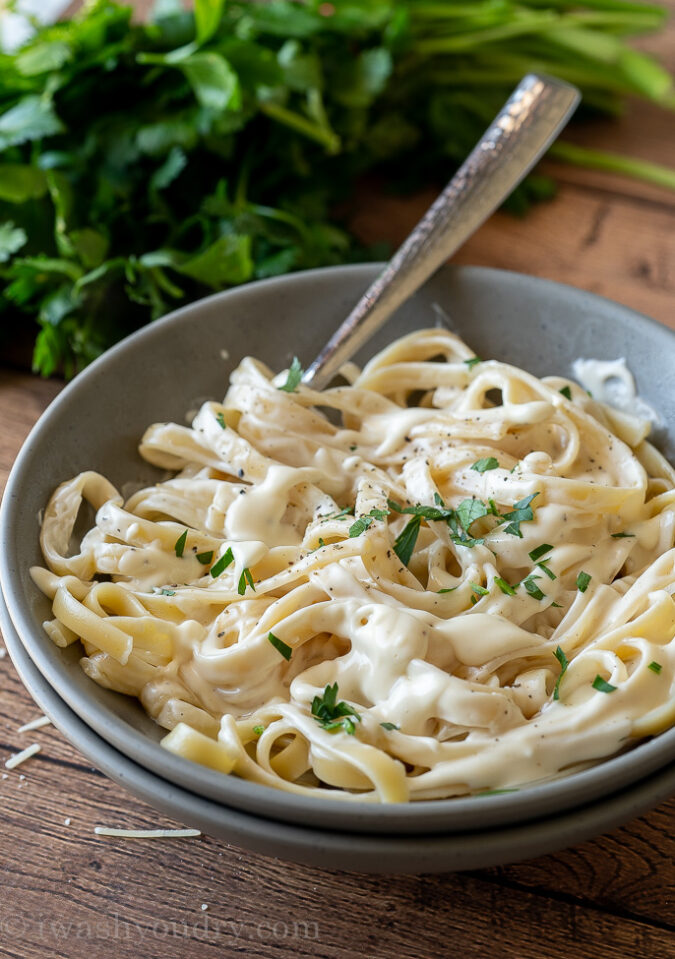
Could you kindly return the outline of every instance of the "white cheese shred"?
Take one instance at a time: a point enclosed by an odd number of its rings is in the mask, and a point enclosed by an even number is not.
[[[41,751],[41,746],[37,743],[33,743],[18,753],[15,754],[5,761],[5,767],[8,769],[13,769]]]
[[[17,732],[21,733],[35,730],[51,724],[51,721],[49,717],[45,715],[41,715],[35,719],[21,726],[17,730]]]
[[[96,835],[113,837],[130,838],[184,838],[200,836],[201,832],[198,830],[189,828],[181,829],[128,829],[96,826],[93,831]]]

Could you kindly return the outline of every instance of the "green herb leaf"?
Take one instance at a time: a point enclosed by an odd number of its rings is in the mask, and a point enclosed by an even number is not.
[[[635,538],[635,534],[630,533],[626,532],[619,532],[617,533],[611,534],[612,538]]]
[[[494,457],[485,457],[487,458],[482,458],[473,463],[470,469],[481,473],[498,468],[499,466],[498,460]]]
[[[545,594],[540,590],[535,581],[538,577],[531,573],[521,584],[526,590],[526,591],[536,599],[541,600],[545,599]]]
[[[470,370],[476,365],[483,361],[479,356],[474,356],[473,358],[467,359],[463,361],[468,367]]]
[[[599,675],[596,675],[595,679],[594,679],[592,684],[593,688],[604,693],[611,693],[615,691],[618,687],[614,686],[605,680]]]
[[[459,505],[456,510],[456,514],[459,521],[464,530],[469,534],[471,525],[477,520],[489,514],[490,510],[484,502],[478,499],[465,499]]]
[[[175,555],[180,559],[183,555],[185,546],[187,540],[188,530],[186,529],[179,537],[174,545]]]
[[[222,429],[224,430],[228,427],[224,418],[224,413],[221,411],[216,414],[216,420]]]
[[[399,726],[393,723],[389,722],[380,722],[380,726],[386,730],[389,731],[399,730],[400,728]]]
[[[552,580],[558,579],[557,578],[556,574],[549,568],[547,564],[550,560],[542,560],[537,564],[537,568],[544,572],[549,579]]]
[[[529,552],[529,557],[534,563],[547,553],[553,549],[553,546],[549,544],[544,543]]]
[[[251,572],[249,568],[245,567],[242,572],[238,584],[238,594],[242,596],[246,593],[247,583],[255,593],[255,588]]]
[[[11,255],[15,253],[25,245],[27,241],[27,234],[21,227],[15,227],[13,221],[8,221],[0,224],[0,263],[3,263],[10,259]]]
[[[472,591],[476,594],[482,596],[489,595],[489,590],[484,587],[474,583],[470,582],[469,584]]]
[[[416,544],[421,524],[421,516],[414,516],[408,523],[396,539],[394,545],[394,551],[402,563],[406,566],[408,566]]]
[[[658,674],[662,671],[662,665],[655,661],[653,661],[648,664],[648,668],[655,673]]]
[[[576,585],[580,592],[585,592],[592,578],[591,575],[581,570],[578,575],[576,581]]]
[[[261,736],[264,731],[265,727],[261,724],[253,727],[253,733],[257,736]]]
[[[499,577],[495,577],[495,582],[503,593],[511,596],[516,595],[516,590],[507,582],[503,578]]]
[[[197,560],[203,565],[207,565],[211,563],[213,556],[213,550],[205,552],[196,554]]]
[[[350,516],[354,514],[354,506],[350,506],[344,508],[337,513],[326,516],[322,518],[322,522],[326,522],[330,520],[334,520],[341,519],[347,516]]]
[[[509,525],[505,527],[505,532],[522,538],[522,533],[520,529],[520,523],[527,521],[532,521],[534,518],[534,514],[530,504],[539,493],[536,492],[516,503],[510,512],[503,514],[502,519],[509,522]]]
[[[437,594],[443,594],[450,593],[458,589],[458,585],[450,588],[444,588],[437,590]]]
[[[566,398],[571,401],[572,397],[571,388],[567,385],[563,387],[558,391]]]
[[[278,388],[282,391],[291,393],[296,392],[297,388],[301,381],[304,371],[297,357],[294,357],[288,372],[286,382]]]
[[[554,652],[555,659],[556,658],[561,666],[561,670],[555,685],[553,692],[553,700],[559,700],[559,691],[561,682],[567,670],[569,663],[565,654],[559,644]]]
[[[364,532],[369,529],[375,519],[382,520],[388,515],[388,511],[374,508],[367,514],[359,518],[349,529],[349,537],[352,538],[360,536]]]
[[[292,648],[271,632],[268,635],[268,640],[287,661],[291,659],[292,652],[293,652]]]
[[[227,549],[211,568],[210,573],[213,578],[217,578],[226,569],[234,562],[234,555],[231,547],[228,547]]]
[[[333,685],[326,685],[322,696],[314,696],[311,707],[311,714],[324,729],[332,733],[341,730],[351,735],[355,734],[354,721],[360,722],[361,718],[354,708],[347,703],[337,701],[338,685],[336,681]]]

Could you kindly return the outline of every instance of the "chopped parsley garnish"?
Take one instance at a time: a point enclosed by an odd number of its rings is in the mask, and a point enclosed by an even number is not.
[[[225,421],[223,411],[217,413],[215,417],[217,422],[224,431],[228,427]]]
[[[477,520],[489,514],[490,510],[488,506],[482,501],[478,499],[465,499],[459,505],[456,510],[457,517],[461,525],[468,534],[469,527]]]
[[[516,590],[507,582],[503,578],[499,577],[495,577],[494,581],[498,586],[501,591],[507,595],[516,595]]]
[[[352,538],[359,536],[370,528],[374,520],[384,520],[390,512],[387,510],[372,508],[369,513],[356,520],[349,530],[349,537]]]
[[[347,702],[337,701],[338,685],[336,681],[333,685],[327,684],[321,697],[315,695],[311,707],[311,714],[323,728],[329,732],[334,733],[341,729],[351,735],[355,735],[355,728],[354,721],[361,722],[361,717]]]
[[[393,723],[389,722],[380,722],[380,726],[388,731],[400,730],[400,727]]]
[[[520,523],[527,521],[531,521],[535,518],[530,504],[540,492],[535,492],[514,504],[512,511],[502,515],[503,520],[508,521],[509,525],[505,527],[505,532],[522,538],[522,533],[520,529]]]
[[[611,693],[619,688],[609,683],[605,680],[599,675],[596,675],[595,679],[594,679],[592,684],[593,688],[604,693]]]
[[[235,561],[231,547],[228,547],[224,554],[220,557],[212,567],[210,573],[213,578],[216,578]]]
[[[655,673],[658,674],[662,671],[662,665],[655,661],[649,662],[648,668]]]
[[[566,386],[562,387],[559,391],[565,398],[571,401],[572,399],[572,395],[570,387],[566,385]]]
[[[212,562],[213,554],[213,550],[205,552],[196,554],[196,559],[203,565],[207,565]]]
[[[559,698],[559,690],[561,682],[567,670],[569,663],[565,654],[561,647],[558,645],[553,654],[558,661],[561,667],[561,671],[556,682],[553,692],[553,700],[557,701]]]
[[[550,560],[542,560],[537,564],[537,568],[544,572],[548,577],[549,579],[554,580],[557,578],[556,574],[549,568],[547,564]]]
[[[482,473],[498,468],[499,466],[498,460],[494,457],[486,457],[480,459],[473,463],[469,469]]]
[[[576,585],[580,592],[584,593],[586,590],[593,576],[581,570],[578,575],[576,581]]]
[[[308,555],[312,553],[325,546],[326,544],[323,538],[319,537],[317,547],[309,551]]]
[[[187,528],[179,537],[174,545],[175,555],[180,559],[183,555],[187,539],[188,531]]]
[[[521,585],[526,589],[526,591],[536,599],[541,600],[545,598],[545,594],[540,590],[535,581],[539,577],[531,573],[525,580],[523,580]]]
[[[256,736],[260,736],[264,731],[265,727],[262,725],[257,725],[253,727],[253,732]]]
[[[438,589],[437,594],[444,594],[452,592],[459,588],[457,587],[459,586],[453,586],[455,587]]]
[[[294,357],[288,372],[286,382],[278,388],[282,391],[290,393],[296,392],[298,386],[302,378],[304,371],[297,357]]]
[[[529,557],[534,563],[547,553],[553,549],[553,546],[549,544],[544,543],[529,552]]]
[[[480,596],[489,595],[489,590],[484,587],[474,583],[470,582],[469,584],[472,591],[476,594]]]
[[[322,518],[322,522],[336,519],[340,519],[354,514],[354,506],[350,506],[344,508],[340,511],[334,514],[331,514]]]
[[[271,644],[287,661],[291,659],[293,649],[270,631],[268,635],[268,640]]]
[[[612,538],[635,538],[635,534],[630,533],[626,532],[619,532],[611,534]]]
[[[242,572],[238,584],[238,594],[243,596],[245,594],[248,584],[255,593],[255,588],[251,572],[249,568],[245,567]]]
[[[411,519],[396,539],[394,545],[394,551],[402,563],[406,566],[409,564],[418,536],[421,524],[421,516],[417,515]]]
[[[483,360],[477,355],[469,359],[463,361],[466,366],[471,369]]]
[[[349,450],[353,452],[354,451],[358,448],[356,444],[352,444],[349,446]]]

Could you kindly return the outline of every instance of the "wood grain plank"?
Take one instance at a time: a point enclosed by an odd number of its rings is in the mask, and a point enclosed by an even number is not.
[[[504,213],[495,214],[464,246],[452,260],[457,263],[492,266],[526,273],[574,285],[625,304],[675,328],[675,209],[641,201],[630,196],[604,195],[577,184],[567,183],[562,185],[556,198],[533,209],[525,219],[519,219]],[[434,198],[435,189],[409,197],[386,195],[366,184],[353,204],[352,223],[360,238],[368,244],[382,238],[382,223],[387,223],[387,235],[395,245],[401,242]]]

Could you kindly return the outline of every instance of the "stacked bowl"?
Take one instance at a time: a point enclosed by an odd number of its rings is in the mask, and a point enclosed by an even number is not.
[[[510,793],[390,805],[347,803],[290,794],[210,770],[166,751],[158,743],[165,732],[146,715],[138,701],[98,686],[81,671],[79,642],[62,650],[51,643],[41,625],[50,616],[48,600],[34,587],[28,569],[41,562],[38,519],[55,486],[81,471],[93,468],[116,484],[156,482],[160,472],[140,459],[136,445],[148,424],[159,421],[184,421],[186,411],[205,398],[222,399],[230,372],[245,355],[256,355],[275,370],[287,366],[293,354],[309,362],[379,271],[375,264],[318,270],[265,281],[210,297],[160,320],[119,344],[76,378],[47,410],[26,441],[8,481],[0,515],[0,624],[15,667],[35,700],[74,745],[109,776],[175,819],[256,851],[311,864],[366,871],[417,872],[475,868],[539,855],[598,834],[640,813],[675,793],[675,728],[582,772]],[[675,333],[644,317],[588,293],[525,276],[487,269],[445,267],[402,308],[355,360],[362,361],[396,337],[433,324],[439,307],[452,327],[481,356],[493,356],[539,375],[569,375],[574,358],[626,358],[644,399],[658,409],[666,425],[654,439],[668,459],[675,460]]]

